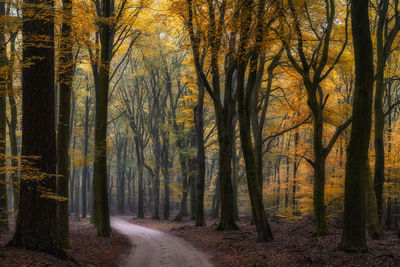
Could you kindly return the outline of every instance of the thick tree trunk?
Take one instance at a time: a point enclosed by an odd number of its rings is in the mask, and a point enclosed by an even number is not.
[[[71,101],[73,74],[74,70],[73,63],[73,53],[72,55],[73,44],[71,23],[72,15],[72,0],[63,0],[63,13],[61,33],[59,67],[58,71],[59,79],[59,115],[58,120],[57,143],[57,194],[62,197],[68,198],[69,171],[68,169],[69,165],[68,154],[70,138],[71,106]],[[64,248],[70,248],[69,239],[68,200],[57,201],[57,220],[60,242]],[[74,194],[72,190],[70,194]]]
[[[98,236],[109,236],[111,231],[110,224],[107,185],[107,121],[109,78],[109,70],[111,55],[111,51],[110,47],[111,41],[111,31],[109,23],[103,22],[100,26],[100,41],[101,47],[99,79],[99,86],[96,90],[96,108],[95,131],[95,154],[93,170],[93,199],[94,203],[93,208],[94,224],[98,231]],[[103,19],[111,18],[111,5],[110,0],[103,0],[101,3],[101,7]]]
[[[56,200],[50,197],[56,193],[56,179],[54,175],[56,171],[56,146],[55,113],[54,68],[54,29],[53,18],[54,1],[25,0],[24,3],[30,6],[29,10],[23,8],[23,60],[32,63],[22,67],[22,97],[23,101],[22,108],[23,115],[22,124],[22,154],[29,162],[28,167],[26,161],[22,172],[23,174],[20,186],[20,202],[15,233],[10,245],[27,249],[39,250],[58,255],[62,254],[61,245],[58,238],[56,219]],[[35,14],[35,18],[29,17],[31,13]],[[38,39],[42,35],[47,37]]]
[[[352,250],[363,251],[367,250],[366,235],[366,188],[369,166],[368,152],[371,132],[371,120],[374,76],[372,43],[369,26],[369,20],[368,7],[369,1],[365,0],[351,0],[351,12],[353,39],[355,62],[355,87],[353,109],[353,119],[350,142],[348,146],[346,166],[344,216],[344,223],[341,247],[345,250]]]
[[[232,116],[227,116],[230,118],[221,119],[217,120],[218,129],[219,151],[219,175],[220,203],[221,213],[220,220],[217,229],[220,230],[238,229],[235,220],[233,209],[233,197],[232,174],[232,143],[233,139],[232,126]]]
[[[251,133],[250,114],[252,104],[252,100],[257,67],[258,55],[250,57],[250,67],[249,76],[246,88],[245,87],[245,77],[247,62],[243,58],[238,67],[237,89],[238,99],[238,108],[240,135],[241,144],[246,171],[247,181],[251,204],[253,217],[255,222],[258,234],[258,241],[263,242],[273,240],[272,232],[269,226],[265,212],[262,196],[255,153],[253,146]],[[240,55],[244,58],[245,50],[245,43],[249,28],[247,22],[243,22],[241,28],[241,44],[239,50]],[[244,11],[248,13],[247,15],[251,18],[251,11],[250,2],[245,2]]]
[[[325,149],[323,143],[323,115],[322,104],[318,103],[316,98],[316,94],[308,94],[308,106],[312,112],[313,118],[313,144],[314,160],[313,164],[314,174],[313,197],[313,209],[316,227],[315,234],[319,236],[326,235],[328,230],[327,225],[325,203],[324,199],[325,195],[326,166],[326,156]],[[312,89],[309,89],[308,92],[312,92]]]

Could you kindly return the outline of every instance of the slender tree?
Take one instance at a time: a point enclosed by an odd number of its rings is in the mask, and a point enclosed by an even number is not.
[[[373,95],[374,74],[372,41],[371,39],[368,6],[369,0],[351,0],[351,19],[353,38],[355,73],[355,89],[353,107],[353,120],[350,140],[347,151],[345,182],[344,224],[341,244],[341,248],[345,250],[358,251],[364,251],[367,249],[366,236],[366,190],[367,180],[370,174],[368,154],[371,132],[371,119]]]
[[[317,40],[316,44],[311,53],[307,53],[304,37],[304,30],[297,10],[293,0],[288,0],[290,13],[293,20],[293,26],[297,44],[295,45],[299,59],[295,57],[293,49],[284,38],[282,41],[284,46],[289,60],[296,71],[301,75],[307,95],[307,104],[310,110],[313,121],[313,159],[306,159],[314,169],[313,200],[313,208],[316,225],[315,235],[323,235],[327,234],[327,227],[325,201],[326,164],[326,160],[337,140],[341,134],[351,123],[351,118],[348,119],[338,127],[335,132],[328,141],[326,146],[324,143],[324,109],[330,95],[325,95],[321,83],[329,76],[341,57],[346,47],[348,38],[347,31],[347,13],[345,19],[345,36],[344,41],[339,51],[331,63],[328,57],[332,57],[332,39],[336,16],[336,9],[337,3],[333,0],[329,0],[323,1],[325,5],[325,20],[326,26],[321,28],[321,33],[314,25],[309,16],[310,9],[307,5],[307,1],[304,2],[304,6],[305,14],[309,17],[307,27],[310,27]]]
[[[376,74],[376,90],[374,102],[374,113],[375,117],[374,124],[374,132],[375,156],[374,185],[376,196],[378,213],[380,218],[382,217],[383,195],[383,188],[385,180],[385,159],[384,136],[384,129],[385,119],[383,99],[385,88],[385,69],[387,60],[392,52],[393,43],[400,29],[400,19],[399,0],[395,0],[391,1],[387,0],[379,0],[377,8],[378,22],[376,34],[377,53]],[[374,237],[378,238],[382,237],[382,232],[375,232]],[[393,8],[393,16],[391,16],[389,12]],[[394,21],[393,25],[388,25],[391,20]]]
[[[60,45],[59,72],[59,115],[58,120],[57,143],[57,194],[67,199],[68,198],[69,176],[69,161],[68,156],[70,132],[71,102],[72,82],[74,73],[73,58],[73,44],[71,20],[72,18],[72,0],[63,0],[63,14]],[[68,200],[57,201],[57,220],[60,242],[64,248],[69,248],[69,231],[68,208]]]
[[[7,96],[6,92],[7,84],[7,74],[5,66],[7,65],[7,61],[6,50],[2,49],[0,53],[0,67],[2,68],[0,71],[0,184],[0,231],[8,231],[8,218],[7,195],[6,174],[5,170],[6,164],[6,102]],[[5,20],[0,23],[0,47],[6,47],[6,37]],[[4,1],[0,1],[0,16],[6,16],[6,5]]]
[[[264,242],[273,239],[273,236],[267,220],[262,199],[257,168],[257,164],[251,138],[250,113],[258,68],[257,67],[260,50],[260,46],[263,40],[264,29],[262,16],[264,12],[265,1],[259,1],[256,8],[257,20],[255,43],[255,47],[253,50],[253,54],[250,58],[249,71],[249,75],[246,87],[245,86],[245,77],[247,62],[246,56],[248,43],[250,39],[250,26],[248,22],[252,20],[254,2],[250,0],[243,2],[241,9],[243,13],[242,15],[240,28],[240,39],[238,53],[238,76],[237,81],[238,109],[240,129],[240,133],[241,145],[245,162],[248,186],[253,214],[258,233],[258,241]]]
[[[95,154],[93,169],[93,190],[94,194],[93,199],[93,208],[94,224],[98,231],[98,236],[109,236],[111,231],[110,224],[107,185],[107,122],[109,82],[110,75],[109,70],[112,50],[110,49],[111,39],[111,25],[107,21],[111,16],[111,0],[101,0],[100,43],[100,50],[99,83],[95,96],[96,102],[95,136]]]

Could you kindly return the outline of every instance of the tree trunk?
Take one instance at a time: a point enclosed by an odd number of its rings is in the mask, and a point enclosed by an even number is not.
[[[369,167],[368,153],[371,130],[371,120],[374,76],[372,43],[369,26],[369,20],[368,7],[369,1],[365,0],[351,0],[351,12],[355,66],[355,87],[353,107],[353,119],[350,142],[348,146],[347,153],[345,184],[344,223],[341,244],[341,249],[348,250],[367,251],[366,234],[366,193],[365,193]]]
[[[71,103],[71,99],[73,76],[74,69],[73,62],[73,39],[71,35],[72,31],[71,25],[72,13],[72,0],[63,0],[63,13],[61,33],[59,65],[58,73],[59,77],[59,112],[57,138],[57,194],[62,197],[68,198],[69,170],[68,171],[69,163],[68,156],[70,139]],[[57,201],[57,220],[60,242],[64,248],[70,248],[69,239],[68,200]],[[74,194],[72,190],[70,194]]]
[[[191,215],[191,219],[194,220],[195,220],[196,216],[196,206],[197,206],[196,202],[197,198],[196,189],[197,166],[197,158],[192,158],[189,160],[190,176],[192,178],[188,179],[190,180],[190,197]],[[194,138],[196,138],[195,135]]]
[[[162,153],[161,151],[162,159],[162,171],[164,178],[164,195],[163,214],[164,220],[168,220],[170,215],[170,185],[169,187],[170,179],[170,175],[169,171],[170,167],[169,152],[169,138],[168,133],[164,133],[162,138],[163,140]]]
[[[29,161],[28,167],[26,161],[22,172],[23,174],[20,186],[20,201],[15,233],[10,245],[22,248],[43,251],[61,256],[62,251],[57,232],[56,215],[57,206],[55,201],[51,196],[56,193],[56,179],[54,175],[56,171],[56,142],[55,117],[54,66],[54,28],[53,19],[54,1],[25,0],[24,3],[31,7],[23,10],[23,59],[32,63],[22,67],[22,97],[23,101],[22,110],[23,114],[22,125],[22,154],[25,160]],[[27,17],[33,12],[35,18]],[[47,37],[38,39],[37,36],[43,36]],[[32,38],[36,41],[32,45]],[[40,174],[40,180],[31,178],[38,178]]]
[[[242,22],[241,29],[241,39],[239,49],[239,58],[242,58],[238,67],[237,87],[238,101],[238,108],[240,135],[241,144],[246,171],[247,181],[251,204],[252,211],[258,234],[258,241],[263,242],[273,240],[272,232],[269,226],[265,212],[262,196],[255,153],[253,146],[251,132],[250,115],[252,103],[253,92],[255,88],[254,84],[256,80],[258,54],[254,55],[250,57],[249,72],[249,76],[246,88],[245,85],[245,76],[247,63],[244,56],[246,52],[246,46],[245,45],[248,37],[249,27],[248,22]],[[249,19],[252,15],[250,2],[245,2],[243,7],[245,14]]]
[[[315,221],[316,226],[315,235],[322,236],[326,235],[328,230],[327,225],[325,203],[324,199],[325,195],[326,167],[326,156],[325,149],[323,143],[323,114],[322,105],[318,103],[315,92],[313,95],[309,94],[308,99],[308,106],[312,112],[313,118],[313,144],[314,160],[313,164],[314,174],[313,197],[313,209]],[[312,91],[310,88],[308,91]]]
[[[143,154],[143,149],[142,145],[138,139],[139,138],[135,137],[137,157],[138,177],[138,213],[137,217],[141,219],[145,218],[144,217],[144,197],[143,178],[143,167],[144,161]]]
[[[220,204],[220,191],[219,187],[220,187],[219,177],[217,177],[215,191],[213,199],[213,204],[212,215],[211,213],[212,218],[219,218]]]
[[[14,84],[13,83],[14,78],[13,71],[14,73],[15,57],[16,52],[15,45],[17,33],[9,33],[14,36],[11,37],[10,44],[10,57],[8,61],[7,87],[7,91],[11,115],[9,127],[9,135],[11,154],[11,175],[13,183],[13,204],[15,216],[18,208],[19,202],[19,188],[18,184],[20,179],[19,171],[19,163],[18,146],[17,135],[18,113],[15,98]]]
[[[299,132],[297,128],[294,136],[295,154],[293,166],[293,173],[292,192],[292,214],[294,215],[298,215],[297,202],[296,196],[297,188],[297,182],[298,162],[298,156],[297,152],[298,150],[299,136]]]
[[[93,173],[93,199],[94,203],[93,208],[94,224],[98,231],[98,236],[109,236],[111,231],[110,224],[107,185],[107,120],[108,100],[109,78],[109,70],[111,55],[111,51],[110,47],[111,41],[111,31],[109,23],[104,22],[100,24],[100,43],[101,47],[99,79],[99,86],[96,90],[96,108],[95,131],[95,147]],[[111,5],[110,0],[102,0],[101,6],[103,20],[111,17]]]
[[[82,169],[82,185],[81,190],[82,212],[82,218],[86,218],[87,214],[87,194],[88,192],[87,187],[89,175],[88,157],[89,149],[89,121],[90,103],[89,96],[86,96],[85,103],[85,116],[84,137],[84,152],[83,157],[84,165]],[[89,92],[89,87],[87,83],[86,87],[86,91]]]
[[[383,106],[383,98],[385,89],[384,82],[384,73],[387,54],[386,56],[384,45],[384,30],[386,35],[385,27],[387,16],[389,1],[383,1],[378,13],[379,17],[376,36],[377,45],[376,49],[377,53],[376,82],[376,86],[374,104],[374,114],[375,118],[374,122],[375,140],[374,138],[375,152],[374,188],[377,202],[377,211],[380,219],[382,216],[382,208],[383,190],[385,179],[385,159],[384,136],[384,124],[385,122]]]
[[[220,221],[217,229],[221,230],[238,229],[235,220],[233,209],[233,197],[232,174],[232,145],[233,139],[232,124],[233,116],[232,114],[223,116],[217,115],[217,121],[219,148],[219,174],[220,204],[221,212]],[[225,111],[228,113],[233,113],[231,112]]]
[[[6,92],[7,80],[5,68],[7,64],[7,59],[5,45],[6,47],[5,26],[5,22],[0,22],[1,27],[0,34],[0,47],[2,47],[2,51],[0,53],[0,67],[3,68],[0,73],[0,232],[8,230],[8,199],[6,179],[6,124]],[[6,14],[5,2],[1,1],[0,4],[0,15],[4,17]]]
[[[239,221],[238,202],[238,185],[240,161],[241,156],[239,151],[239,155],[237,155],[237,151],[236,130],[236,123],[235,121],[233,128],[234,126],[235,139],[234,137],[233,144],[233,157],[232,161],[233,175],[233,180],[232,178],[233,186],[233,192],[234,196],[233,203],[234,207],[233,208],[234,212],[235,220]]]
[[[188,215],[187,214],[187,198],[189,189],[190,181],[188,181],[189,177],[189,165],[188,161],[189,161],[188,157],[182,153],[181,152],[179,156],[180,160],[182,180],[182,195],[179,212],[175,218],[174,220],[180,222],[178,221],[182,221],[183,217]]]
[[[195,219],[196,215],[196,205],[197,207],[196,200],[197,196],[196,195],[196,182],[197,184],[196,178],[198,174],[197,173],[197,158],[192,155],[190,155],[188,166],[189,168],[189,173],[190,179],[189,177],[190,184],[189,182],[190,194],[191,218],[193,220]],[[190,143],[192,148],[198,147],[197,146],[197,136],[194,128],[191,129]]]
[[[205,180],[205,162],[206,158],[205,154],[204,137],[204,97],[205,91],[204,86],[200,79],[198,79],[198,88],[199,90],[198,95],[198,99],[194,114],[195,120],[196,137],[197,151],[197,177],[196,181],[197,183],[196,188],[197,196],[196,203],[196,207],[195,226],[205,226],[204,211],[204,202]]]
[[[76,178],[74,191],[75,195],[74,210],[74,221],[76,222],[80,221],[80,177],[81,176],[77,175],[75,176],[75,180]],[[73,171],[76,172],[76,170]]]
[[[154,145],[154,160],[155,166],[154,164],[153,191],[153,204],[154,206],[152,218],[156,220],[160,219],[159,214],[159,210],[160,188],[160,165],[161,151],[160,142],[159,131],[158,126],[159,128],[158,122],[155,126],[153,139]]]
[[[368,175],[366,178],[366,210],[367,226],[368,233],[371,238],[375,240],[379,240],[383,238],[383,232],[381,223],[378,215],[377,208],[377,202],[375,193],[374,188],[373,180],[370,170],[368,170]]]

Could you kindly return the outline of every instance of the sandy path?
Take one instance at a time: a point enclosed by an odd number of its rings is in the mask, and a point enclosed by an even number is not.
[[[136,225],[129,221],[129,217],[111,217],[111,223],[112,227],[128,237],[134,246],[126,258],[120,261],[120,266],[157,267],[169,266],[172,267],[191,267],[213,266],[209,261],[207,255],[199,251],[185,241],[181,239],[163,232],[156,230]]]

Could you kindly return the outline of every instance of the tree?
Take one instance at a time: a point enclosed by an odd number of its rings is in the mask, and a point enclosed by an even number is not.
[[[222,88],[220,66],[220,53],[222,50],[223,29],[225,25],[225,17],[227,9],[227,1],[223,1],[219,3],[209,0],[206,5],[208,25],[207,31],[207,44],[210,48],[209,55],[211,74],[211,84],[208,80],[201,63],[200,54],[201,44],[204,37],[200,28],[195,30],[198,13],[198,11],[192,0],[187,0],[187,6],[188,14],[185,23],[187,27],[191,43],[195,68],[212,100],[214,105],[218,135],[219,153],[219,174],[221,209],[221,215],[218,230],[236,229],[238,228],[235,222],[233,207],[232,165],[233,130],[232,127],[235,110],[236,97],[233,93],[233,78],[235,71],[235,63],[232,57],[235,42],[230,42],[230,46],[227,49],[226,59],[224,63],[225,73],[224,81],[225,79],[223,97],[221,94]],[[235,36],[235,31],[230,35]],[[238,11],[233,11],[234,15]]]
[[[71,102],[72,82],[74,74],[73,53],[73,44],[71,18],[72,20],[72,0],[63,0],[63,13],[60,45],[59,72],[59,112],[57,138],[57,194],[65,198],[68,198],[69,177],[69,161],[68,157],[70,132],[71,110]],[[69,248],[69,229],[68,206],[68,201],[65,200],[57,202],[57,220],[60,242],[64,248]]]
[[[399,0],[393,0],[391,5],[389,0],[380,0],[377,7],[378,22],[376,34],[376,49],[377,53],[376,74],[376,90],[374,102],[374,111],[375,117],[374,124],[375,138],[374,142],[375,146],[375,158],[374,181],[374,187],[376,195],[378,213],[380,220],[382,217],[383,195],[383,188],[385,180],[385,159],[384,136],[384,130],[385,116],[383,106],[383,99],[385,88],[385,69],[387,60],[392,52],[392,45],[400,29],[400,19]],[[372,235],[376,238],[381,238],[383,233],[377,232]],[[393,15],[390,14],[390,9],[393,9]],[[392,23],[389,21],[395,21]]]
[[[249,33],[250,31],[250,26],[248,22],[252,20],[253,12],[252,7],[255,3],[252,0],[243,2],[241,9],[242,15],[240,26],[240,39],[237,57],[238,63],[237,85],[238,103],[238,111],[239,117],[241,145],[245,162],[248,185],[253,215],[257,229],[258,235],[258,241],[264,242],[274,239],[266,217],[259,181],[257,164],[252,142],[251,133],[250,117],[253,98],[253,90],[255,90],[258,67],[258,60],[264,33],[263,17],[265,5],[265,1],[259,1],[256,5],[256,20],[255,43],[254,48],[250,48],[252,52],[248,64],[246,56],[249,41],[251,37]],[[245,88],[245,75],[247,66],[249,66],[249,74]]]
[[[325,205],[326,160],[342,131],[348,127],[351,122],[351,118],[348,119],[338,127],[326,145],[324,145],[324,110],[330,94],[325,95],[321,84],[331,73],[341,57],[347,44],[347,23],[348,11],[345,18],[345,35],[344,42],[334,59],[330,63],[329,59],[332,48],[332,43],[333,29],[335,25],[336,9],[336,4],[334,0],[325,0],[325,17],[324,26],[320,28],[315,27],[309,12],[307,1],[304,1],[304,8],[307,22],[302,23],[293,0],[288,0],[290,13],[293,20],[293,30],[296,37],[296,50],[299,60],[295,57],[293,49],[285,39],[282,40],[288,58],[296,71],[301,75],[307,94],[307,104],[311,112],[313,123],[313,160],[309,159],[307,160],[312,166],[314,170],[313,203],[314,215],[316,223],[316,235],[323,235],[327,234],[326,210]],[[305,24],[312,29],[312,33],[316,39],[316,45],[310,48],[305,43],[303,24]]]
[[[23,9],[23,59],[25,63],[22,70],[23,105],[22,134],[22,154],[24,161],[20,190],[20,200],[19,211],[16,223],[16,230],[10,245],[23,248],[37,250],[60,255],[62,254],[61,245],[58,238],[56,219],[56,202],[54,198],[56,189],[56,150],[54,72],[54,2],[50,0],[45,1],[33,0],[27,0],[23,3],[31,7]],[[46,36],[46,38],[37,38],[37,36]]]
[[[110,224],[107,188],[107,129],[109,86],[109,72],[111,56],[111,52],[110,48],[112,31],[110,23],[107,21],[111,16],[111,0],[101,0],[100,27],[100,50],[99,85],[95,93],[96,105],[95,130],[95,154],[93,169],[93,187],[94,197],[93,208],[94,224],[98,231],[98,236],[109,236],[111,231]]]
[[[0,184],[0,231],[8,231],[8,219],[7,196],[6,173],[6,107],[6,101],[7,93],[6,95],[7,81],[7,74],[5,66],[7,65],[7,61],[6,50],[3,48],[0,52],[0,114]],[[5,26],[5,22],[0,22],[0,47],[6,47]],[[5,16],[6,12],[6,7],[5,2],[1,1],[0,4],[0,16]]]
[[[371,131],[371,122],[374,76],[372,41],[371,39],[368,7],[369,1],[365,0],[351,0],[351,21],[353,38],[354,54],[355,76],[355,89],[353,107],[353,120],[350,141],[347,150],[347,155],[345,179],[345,190],[344,219],[343,232],[340,247],[345,250],[358,251],[367,251],[366,234],[366,190],[367,180],[370,174],[369,165],[368,153]]]

